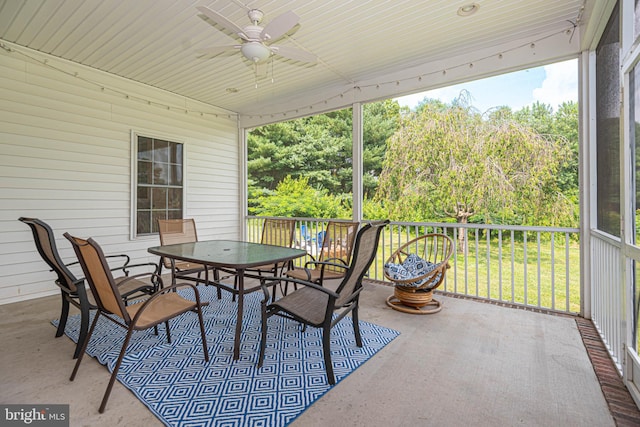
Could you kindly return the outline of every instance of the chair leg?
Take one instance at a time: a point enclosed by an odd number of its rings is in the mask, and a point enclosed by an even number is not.
[[[101,405],[99,409],[99,413],[103,413],[104,411],[113,386],[115,382],[118,372],[122,362],[131,337],[133,331],[132,327],[129,327],[122,347],[118,358],[102,401]]]
[[[214,274],[214,281],[216,284],[217,290],[217,297],[220,301],[221,297],[221,287],[217,285],[217,282],[218,284],[220,280],[220,276],[218,268],[213,270]]]
[[[83,345],[88,339],[87,333],[89,326],[89,320],[90,310],[88,306],[88,301],[84,301],[81,299],[80,301],[81,319],[78,341],[74,355],[74,358],[78,358],[82,351],[81,349]],[[96,319],[98,316],[96,313]]]
[[[234,278],[234,290],[238,290],[238,275],[236,274]],[[232,295],[232,301],[235,302],[236,300],[236,295],[235,291]]]
[[[59,320],[59,324],[55,336],[58,337],[63,336],[69,312],[69,302],[66,297],[66,293],[61,290],[62,304],[61,312]]]
[[[331,386],[335,384],[335,378],[332,364],[330,348],[331,325],[330,320],[323,328],[323,350],[325,366],[327,377],[328,382]]]
[[[202,307],[201,307],[196,310],[198,315],[200,327],[202,341],[204,356],[205,354],[205,362],[209,362],[210,358],[209,357],[208,347],[204,325],[204,323],[202,313]]]
[[[100,316],[100,312],[98,311],[95,316],[90,329],[86,338],[82,345],[80,355],[79,353],[77,360],[72,373],[70,377],[70,381],[74,381],[76,375],[85,352],[98,320]]]
[[[266,302],[261,303],[261,337],[260,350],[259,355],[258,368],[261,368],[263,364],[266,349],[267,329],[267,323],[268,317],[267,313]]]
[[[354,332],[355,339],[358,347],[362,347],[363,345],[359,326],[358,307],[358,303],[356,300],[356,304],[355,307],[352,311],[352,317]]]
[[[169,321],[168,320],[165,322],[165,326],[167,338],[167,342],[170,343],[171,343],[170,329],[169,325]]]

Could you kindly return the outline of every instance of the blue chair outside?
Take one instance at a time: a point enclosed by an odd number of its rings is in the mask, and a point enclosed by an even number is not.
[[[300,231],[301,241],[307,244],[311,242],[311,236],[310,232],[305,224],[304,224],[300,226]]]
[[[321,249],[326,235],[326,231],[322,231],[317,234],[317,247]]]

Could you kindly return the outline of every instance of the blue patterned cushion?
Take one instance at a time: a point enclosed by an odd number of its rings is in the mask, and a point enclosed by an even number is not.
[[[424,275],[434,270],[438,265],[425,260],[414,254],[409,254],[402,264],[388,263],[384,264],[384,270],[386,275],[393,280],[406,280]],[[427,278],[413,282],[403,283],[402,286],[409,287],[418,287],[424,284]]]

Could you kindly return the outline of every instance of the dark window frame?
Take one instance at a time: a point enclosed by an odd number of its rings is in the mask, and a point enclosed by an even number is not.
[[[157,234],[157,219],[183,219],[185,204],[185,156],[184,143],[176,141],[172,138],[155,137],[142,133],[132,132],[133,173],[132,198],[134,202],[132,212],[132,233],[134,238],[148,236]]]

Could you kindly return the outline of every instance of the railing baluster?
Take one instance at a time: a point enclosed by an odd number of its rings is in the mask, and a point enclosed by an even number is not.
[[[447,278],[449,277],[446,275],[445,274],[444,281],[444,290],[447,291],[449,290],[448,282]],[[448,227],[443,226],[442,233],[442,234],[447,235],[448,235]]]
[[[498,231],[498,274],[499,300],[502,301],[503,299],[503,294],[502,290],[503,284],[502,279],[502,229],[501,229],[499,230]]]
[[[555,288],[555,232],[551,232],[551,307],[554,311],[556,306],[555,299],[556,301]]]
[[[490,276],[490,270],[491,272],[490,265],[491,261],[490,246],[490,240],[491,230],[487,228],[486,233],[486,254],[487,282],[487,298],[491,300],[491,296],[490,283],[491,283]]]
[[[541,295],[541,255],[540,236],[540,232],[536,232],[537,248],[537,306],[540,307],[542,306]]]
[[[454,226],[453,231],[453,267],[452,269],[454,273],[454,293],[458,293],[458,248],[457,244],[458,238],[457,239],[458,228]]]
[[[524,270],[523,274],[524,284],[524,304],[528,306],[528,283],[527,278],[528,268],[527,245],[527,233],[525,230],[523,233],[523,260]]]
[[[469,252],[468,245],[469,247],[468,238],[468,233],[466,227],[462,232],[464,236],[462,240],[463,244],[464,262],[465,270],[464,268],[465,290],[465,295],[468,295],[468,256]]]
[[[515,239],[514,241],[515,235],[515,231],[511,229],[511,242],[510,240],[511,248],[511,302],[514,303],[515,301]]]
[[[479,258],[478,254],[479,244],[479,229],[475,228],[475,246],[474,250],[475,256],[475,276],[476,284],[475,297],[479,296]]]
[[[570,312],[570,271],[569,250],[570,246],[569,233],[565,233],[565,266],[566,288],[566,292],[565,301],[566,307],[565,311]]]

